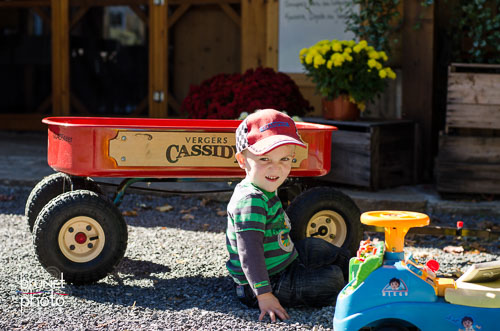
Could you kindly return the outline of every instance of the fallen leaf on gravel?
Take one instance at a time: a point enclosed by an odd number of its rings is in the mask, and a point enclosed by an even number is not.
[[[218,216],[225,216],[227,215],[227,211],[223,210],[218,210],[217,213]]]
[[[470,244],[469,250],[473,250],[471,249],[477,250],[481,252],[485,252],[488,250],[480,244],[476,242],[473,242],[471,243]]]
[[[150,210],[152,207],[144,203],[139,203],[141,204],[137,204],[138,207],[145,210]]]
[[[166,205],[156,207],[155,209],[161,212],[166,212],[170,211],[174,209],[174,207],[168,204],[164,204]]]
[[[193,220],[195,217],[191,214],[186,214],[181,218],[184,220]]]
[[[201,206],[206,206],[211,200],[208,198],[203,198],[200,203]]]
[[[426,260],[428,259],[428,254],[425,252],[418,252],[420,253],[414,255],[419,259]]]
[[[12,195],[8,195],[0,194],[0,201],[10,201],[14,200],[14,196]]]
[[[169,297],[168,300],[173,301],[183,300],[185,298],[181,296],[175,296],[173,297]]]
[[[194,206],[192,207],[191,207],[187,209],[183,209],[179,212],[182,214],[190,213],[191,211],[199,209],[197,208],[199,207]]]
[[[447,253],[460,254],[464,252],[464,248],[461,246],[447,246],[443,248],[443,251]]]
[[[480,251],[476,249],[474,250],[464,252],[467,254],[470,254],[475,255],[480,254]]]
[[[129,210],[131,211],[123,211],[122,214],[124,216],[130,216],[134,217],[138,215],[137,211],[133,210]]]
[[[206,231],[207,231],[210,225],[206,223],[204,224],[203,225],[203,230]]]

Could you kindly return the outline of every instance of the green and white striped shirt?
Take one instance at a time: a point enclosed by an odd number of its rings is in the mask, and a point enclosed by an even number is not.
[[[268,192],[261,189],[244,179],[235,189],[227,208],[228,214],[228,221],[226,235],[226,241],[229,257],[226,267],[236,283],[241,284],[250,284],[256,295],[272,291],[269,277],[283,270],[297,257],[297,253],[289,236],[290,228],[290,223],[275,192]]]

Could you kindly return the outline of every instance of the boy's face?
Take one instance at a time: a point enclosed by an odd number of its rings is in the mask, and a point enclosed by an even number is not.
[[[254,184],[260,188],[269,192],[274,192],[286,179],[290,172],[292,164],[292,159],[294,158],[295,146],[293,145],[282,145],[263,155],[256,155],[247,150],[237,154],[236,157],[241,168],[246,169],[246,177]]]

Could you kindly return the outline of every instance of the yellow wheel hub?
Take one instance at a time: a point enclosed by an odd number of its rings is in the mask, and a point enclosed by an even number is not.
[[[58,239],[59,248],[65,257],[74,262],[83,263],[90,261],[97,257],[102,252],[105,242],[105,235],[103,230],[99,223],[92,218],[85,216],[78,216],[69,220],[64,224],[59,232]]]
[[[344,218],[336,212],[331,210],[322,210],[313,215],[309,221],[307,226],[306,233],[306,237],[315,237],[323,239],[337,246],[342,246],[346,239],[348,230]]]

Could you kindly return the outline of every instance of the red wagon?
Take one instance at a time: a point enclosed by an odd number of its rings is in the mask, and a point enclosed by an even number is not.
[[[62,272],[66,281],[73,283],[87,283],[96,281],[106,276],[119,263],[125,252],[127,244],[127,226],[118,208],[126,188],[137,181],[165,181],[185,179],[224,180],[243,178],[245,174],[235,161],[235,130],[241,121],[235,120],[134,119],[130,118],[61,117],[50,117],[43,120],[48,126],[48,163],[57,172],[39,182],[31,192],[26,205],[26,213],[30,229],[33,233],[35,248],[39,261],[48,271],[55,270]],[[297,149],[289,179],[278,191],[292,223],[292,238],[296,240],[311,236],[318,236],[336,245],[345,247],[355,252],[362,234],[359,219],[359,210],[351,199],[333,188],[321,185],[318,177],[326,174],[330,169],[331,151],[331,135],[335,127],[298,121],[297,127],[302,138],[307,144],[307,149]],[[109,199],[91,177],[124,177],[113,198]]]

